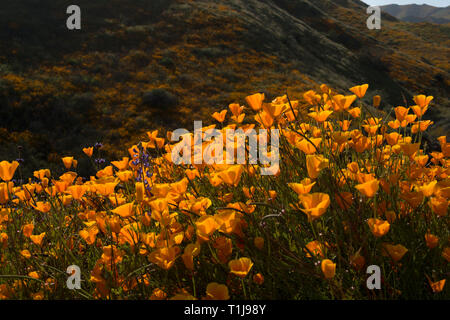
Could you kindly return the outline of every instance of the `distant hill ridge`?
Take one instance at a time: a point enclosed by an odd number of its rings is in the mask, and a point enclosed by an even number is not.
[[[424,4],[422,5],[413,4],[409,5],[401,5],[394,4],[390,5],[381,6],[382,10],[402,21],[409,22],[426,22],[442,24],[450,23],[450,6],[444,7],[436,7]]]

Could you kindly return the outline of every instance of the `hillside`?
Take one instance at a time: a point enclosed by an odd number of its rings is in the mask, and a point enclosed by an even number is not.
[[[149,129],[186,127],[190,129],[194,120],[206,119],[207,115],[224,107],[231,101],[242,102],[249,92],[265,92],[269,99],[285,93],[298,96],[307,89],[325,83],[342,91],[357,83],[370,83],[372,91],[395,105],[405,105],[413,95],[421,93],[436,96],[428,115],[437,123],[437,134],[448,133],[450,128],[449,77],[449,27],[429,24],[418,25],[384,19],[382,30],[367,30],[365,5],[361,1],[255,0],[231,0],[226,2],[215,0],[77,1],[83,12],[83,26],[81,32],[68,31],[65,27],[67,1],[39,1],[39,7],[34,10],[37,1],[25,0],[3,4],[0,16],[0,158],[5,159],[25,158],[24,167],[42,167],[60,163],[61,154],[81,154],[81,147],[100,141],[105,145],[105,158],[120,157],[127,146],[140,140]],[[383,102],[382,108],[392,107]],[[19,153],[17,145],[24,146]]]
[[[394,4],[390,5],[382,6],[382,10],[402,21],[409,22],[426,22],[442,24],[450,23],[450,6],[444,8],[431,6],[426,4],[420,5],[415,4],[407,5],[399,5]]]

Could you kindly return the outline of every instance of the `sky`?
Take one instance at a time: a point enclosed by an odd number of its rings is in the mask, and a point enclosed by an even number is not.
[[[374,6],[378,5],[395,4],[403,5],[408,4],[426,4],[438,7],[446,7],[450,5],[450,0],[425,0],[421,1],[407,0],[361,0],[364,2],[370,5]]]

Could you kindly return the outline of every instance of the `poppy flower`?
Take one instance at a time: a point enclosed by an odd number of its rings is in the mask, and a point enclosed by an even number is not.
[[[226,109],[224,110],[222,110],[219,114],[218,112],[214,112],[212,115],[213,118],[219,122],[222,123],[224,122],[227,111]]]
[[[324,259],[321,263],[321,269],[326,279],[330,279],[334,277],[335,275],[336,268],[336,264],[332,262],[332,261],[328,259]]]
[[[31,203],[31,206],[35,208],[37,210],[43,213],[46,213],[50,211],[51,209],[51,204],[48,202],[37,201],[36,204]]]
[[[386,256],[386,254],[392,258],[395,262],[397,262],[402,259],[402,258],[408,251],[409,250],[402,245],[400,244],[395,245],[387,244],[386,243],[382,245],[385,250],[383,252]]]
[[[39,235],[31,235],[30,238],[34,244],[38,245],[39,246],[43,245],[42,244],[43,239],[46,234],[45,232],[44,232]]]
[[[368,84],[362,84],[364,85],[355,86],[349,89],[352,92],[361,99],[362,98],[364,97],[369,86]]]
[[[260,250],[262,250],[264,246],[264,238],[260,237],[257,237],[254,239],[254,243],[255,247],[256,247]]]
[[[442,257],[446,260],[448,261],[446,262],[450,262],[450,247],[447,247],[443,249],[442,253]]]
[[[318,150],[315,148],[319,147],[320,144],[322,140],[322,138],[313,138],[311,139],[303,139],[301,140],[296,142],[295,146],[306,154],[308,155],[313,154]]]
[[[358,107],[354,107],[356,108],[349,109],[348,112],[353,118],[359,118],[361,114],[361,109]]]
[[[381,97],[379,95],[375,95],[373,98],[373,105],[376,109],[377,108],[380,106],[381,101]]]
[[[117,214],[123,218],[127,218],[133,216],[133,210],[134,200],[133,202],[122,205],[118,207],[113,210],[111,210],[111,212]]]
[[[428,281],[431,288],[433,292],[434,293],[438,293],[442,291],[445,285],[446,281],[446,279],[442,279],[442,280],[436,282],[432,282],[431,279],[428,278]]]
[[[7,161],[4,161],[0,162],[0,178],[5,181],[7,182],[11,180],[13,177],[16,170],[19,165],[19,162],[15,161],[11,162],[11,163]]]
[[[449,202],[446,198],[442,197],[431,197],[429,201],[429,205],[432,209],[432,211],[438,215],[443,217],[444,216],[447,214]]]
[[[244,169],[242,165],[234,165],[229,168],[229,169],[222,171],[218,173],[218,177],[224,182],[229,185],[233,186],[237,186],[241,178],[242,172],[243,174]]]
[[[368,224],[370,228],[371,231],[375,237],[381,237],[383,236],[389,231],[390,225],[388,221],[386,221],[374,218],[370,218],[369,220],[368,218]]]
[[[284,105],[277,104],[271,103],[263,103],[262,106],[263,110],[269,114],[273,119],[277,118],[283,111],[284,109],[285,111]]]
[[[94,191],[98,193],[103,196],[108,196],[114,193],[116,187],[118,183],[118,181],[115,182],[111,182],[102,184],[98,184],[94,185],[94,188],[90,190],[93,191]]]
[[[401,135],[396,132],[394,132],[387,134],[386,132],[385,137],[385,138],[388,144],[392,146],[393,145],[397,144],[398,142],[401,137]]]
[[[394,108],[394,113],[395,111],[396,118],[400,123],[404,121],[405,120],[407,115],[409,111],[409,108],[406,108],[402,106],[397,106],[399,107]]]
[[[210,215],[205,215],[201,217],[200,217],[195,224],[196,224],[197,230],[197,236],[203,241],[207,241],[209,240],[209,236],[215,232],[217,230],[218,226],[214,217]]]
[[[322,97],[313,90],[309,90],[303,94],[303,98],[311,105],[315,105],[321,102],[321,98]]]
[[[87,228],[80,230],[79,233],[80,237],[84,239],[85,240],[87,244],[91,245],[95,242],[96,238],[96,234],[97,235],[99,231],[98,227],[94,224]]]
[[[312,180],[308,178],[304,178],[300,183],[288,183],[288,185],[293,191],[299,195],[309,193],[314,185],[316,184],[316,182],[312,182]]]
[[[228,263],[229,269],[230,267],[230,272],[241,278],[245,278],[251,269],[253,265],[253,263],[250,258],[245,257],[243,257],[239,259],[232,260]]]
[[[27,259],[31,258],[31,254],[29,250],[23,250],[19,253],[21,253],[21,255]]]
[[[50,178],[50,176],[51,174],[49,169],[40,169],[42,170],[35,171],[33,172],[33,176],[39,179],[39,180],[43,180],[45,177]]]
[[[8,244],[8,239],[9,239],[8,235],[5,232],[1,232],[3,233],[0,233],[0,242],[1,246],[0,248],[1,248],[5,249]]]
[[[421,107],[417,105],[413,105],[415,106],[411,106],[411,108],[416,116],[419,118],[420,118],[424,115],[427,110],[428,106]]]
[[[246,101],[251,108],[256,111],[260,110],[263,102],[265,98],[264,92],[263,94],[259,93],[258,93],[250,96],[248,96],[246,97]]]
[[[425,197],[430,197],[434,192],[437,184],[437,180],[434,180],[430,182],[421,186],[417,187],[417,191],[422,193]]]
[[[346,131],[349,130],[352,120],[346,120],[342,121],[338,121],[338,122],[341,127],[342,131]]]
[[[316,179],[324,168],[327,168],[329,164],[329,160],[325,158],[321,155],[307,155],[306,158],[306,163],[308,175],[311,179]]]
[[[256,121],[262,126],[267,129],[271,127],[272,127],[273,123],[274,123],[274,119],[268,112],[264,111],[260,112],[254,116],[255,121]]]
[[[155,288],[157,289],[154,289],[150,298],[150,300],[163,300],[167,298],[167,294],[159,288]]]
[[[82,150],[88,157],[92,157],[94,148],[92,147],[86,147],[88,148],[83,148]]]
[[[373,179],[361,184],[356,185],[355,188],[362,194],[367,197],[372,198],[377,192],[379,188],[379,180],[375,179]]]
[[[330,198],[328,194],[322,193],[314,193],[310,194],[300,195],[299,196],[300,201],[304,208],[305,209],[300,209],[307,215],[309,220],[314,220],[318,218],[323,215],[326,211],[330,204]]]
[[[432,234],[428,233],[426,234],[425,235],[425,239],[427,247],[431,249],[435,248],[439,243],[439,238]]]
[[[62,160],[64,165],[66,169],[70,169],[72,167],[74,159],[73,157],[63,157]]]
[[[234,233],[241,234],[240,227],[240,218],[237,216],[236,211],[232,210],[221,210],[220,212],[214,215],[215,221],[216,219],[217,228],[219,231],[227,234]]]
[[[433,124],[435,122],[428,120],[424,121],[421,121],[412,125],[411,130],[412,133],[414,134],[420,131],[421,132],[423,132],[427,130],[429,126]]]
[[[310,252],[311,253],[315,256],[322,258],[324,257],[324,245],[318,241],[316,240],[310,242],[306,245],[306,249],[304,250],[306,253],[306,257],[310,258],[311,256]]]
[[[230,110],[235,117],[238,117],[242,112],[244,108],[245,107],[238,105],[240,104],[235,103],[234,104],[230,104],[229,107]]]
[[[75,185],[67,188],[67,192],[72,195],[73,199],[78,200],[80,200],[87,190],[86,186],[82,185]]]
[[[123,157],[121,161],[111,161],[111,164],[115,166],[119,171],[126,170],[128,166],[129,162],[129,158],[127,157]]]
[[[226,300],[230,299],[228,289],[226,285],[215,283],[217,282],[212,282],[207,285],[206,292],[206,300]]]
[[[22,231],[25,237],[30,237],[32,234],[34,228],[34,224],[30,223],[31,224],[27,224],[22,227]]]
[[[149,254],[148,259],[150,262],[154,263],[164,270],[169,270],[174,264],[177,258],[180,251],[179,247],[178,248],[177,246],[168,248],[166,247],[160,248],[154,251]]]
[[[345,96],[341,95],[336,95],[332,97],[333,103],[333,107],[334,111],[338,112],[339,111],[347,110],[356,99],[358,97],[355,95],[349,95]]]
[[[413,97],[414,102],[421,108],[424,108],[428,106],[431,101],[432,101],[434,97],[432,96],[428,96],[428,97],[424,95],[418,95]]]
[[[323,110],[325,111],[316,112],[312,112],[307,115],[309,116],[318,122],[321,123],[327,120],[327,118],[334,112],[330,110]]]
[[[196,244],[190,243],[192,244],[189,244],[185,247],[183,255],[181,256],[184,264],[189,270],[193,270],[194,268],[193,261],[193,257],[197,256],[200,252],[200,248],[201,248],[199,243],[194,243]]]
[[[253,282],[259,285],[262,285],[264,282],[264,276],[260,273],[258,273],[253,276]]]

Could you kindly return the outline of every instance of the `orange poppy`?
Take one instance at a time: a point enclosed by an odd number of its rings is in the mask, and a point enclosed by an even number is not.
[[[83,148],[82,150],[88,157],[92,157],[93,153],[93,149],[95,148],[91,147],[86,147],[88,148]]]
[[[314,193],[310,194],[300,195],[299,196],[300,201],[304,208],[305,209],[300,209],[307,215],[309,220],[314,220],[318,218],[323,215],[326,211],[330,204],[330,198],[328,194],[322,193]]]
[[[426,234],[425,235],[425,239],[427,247],[431,249],[435,248],[439,243],[439,238],[432,234],[428,233]]]
[[[312,112],[307,115],[309,116],[318,122],[321,123],[327,120],[327,118],[334,112],[330,110],[323,110],[325,111],[316,112]]]
[[[431,96],[428,96],[428,97],[424,95],[418,95],[413,97],[414,102],[421,108],[427,107],[431,101],[435,97]]]
[[[393,245],[384,243],[383,246],[384,250],[385,249],[382,254],[390,256],[393,260],[397,262],[402,259],[402,258],[408,251],[409,250],[402,245],[401,244]]]
[[[230,272],[241,278],[245,278],[251,269],[253,265],[253,263],[250,258],[243,257],[242,258],[233,260],[231,260],[228,264],[231,271]]]
[[[229,185],[237,187],[236,186],[238,185],[241,178],[242,172],[243,174],[244,169],[242,165],[234,165],[229,168],[229,169],[222,171],[218,173],[218,177],[224,182]]]
[[[201,217],[196,221],[197,233],[197,235],[201,241],[207,241],[209,240],[209,236],[211,235],[217,230],[218,226],[216,221],[214,217],[210,215],[205,215]]]
[[[361,184],[356,185],[355,187],[359,192],[365,196],[370,198],[374,196],[377,192],[379,188],[379,180],[375,179],[373,179]]]
[[[129,162],[129,158],[127,157],[123,157],[121,161],[111,161],[111,165],[112,164],[116,167],[121,171],[127,169]]]
[[[246,101],[251,108],[256,111],[260,110],[262,106],[262,104],[265,98],[265,95],[260,93],[259,93],[249,96],[246,97]]]
[[[228,289],[226,285],[215,283],[217,282],[212,282],[207,285],[206,292],[206,300],[226,300],[230,299]]]
[[[66,169],[70,169],[72,167],[74,160],[74,158],[72,157],[63,157],[62,160],[64,165]]]
[[[368,224],[370,228],[371,231],[375,237],[381,237],[383,236],[389,231],[390,225],[388,221],[386,221],[374,218],[370,218],[369,220],[368,218]]]
[[[330,279],[334,277],[335,275],[336,268],[336,264],[332,262],[332,261],[328,259],[324,259],[321,263],[321,269],[326,279]]]
[[[123,218],[127,218],[133,216],[133,210],[134,200],[133,202],[122,205],[118,207],[113,210],[111,210],[111,212],[117,214]]]
[[[308,175],[311,179],[316,179],[324,168],[327,168],[329,164],[329,160],[325,158],[321,155],[307,155],[306,158],[306,163]]]
[[[1,162],[0,163],[0,178],[5,181],[10,181],[13,177],[16,170],[19,165],[20,164],[16,161],[11,162],[11,163],[7,161],[3,161]]]
[[[381,101],[381,97],[379,95],[375,95],[373,98],[373,105],[376,109],[377,108],[380,106]]]
[[[309,193],[314,185],[316,184],[316,182],[312,182],[312,180],[308,178],[306,178],[302,180],[301,183],[288,183],[288,185],[293,191],[299,195]]]
[[[349,89],[352,92],[361,99],[362,98],[364,97],[369,86],[368,84],[362,84],[364,85],[355,86]]]
[[[295,146],[306,154],[309,155],[314,153],[318,150],[315,148],[318,148],[322,140],[322,138],[313,138],[311,139],[303,139],[301,140],[296,142]]]
[[[227,114],[227,110],[225,109],[226,110],[222,110],[219,114],[218,112],[214,112],[212,115],[213,118],[219,122],[222,123],[224,122],[226,114]]]
[[[436,282],[432,282],[431,279],[428,278],[429,284],[433,292],[434,293],[438,293],[442,291],[445,285],[446,281],[446,279],[441,280]]]
[[[44,232],[39,235],[31,235],[30,238],[34,244],[38,245],[39,246],[43,245],[42,244],[43,239],[46,234],[45,232]]]

